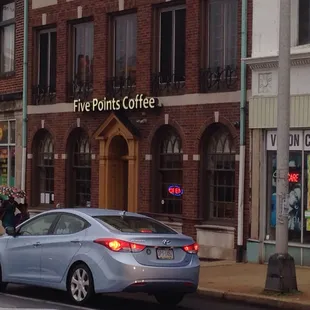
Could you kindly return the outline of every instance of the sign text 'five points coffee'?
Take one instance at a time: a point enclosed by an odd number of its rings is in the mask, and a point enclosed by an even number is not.
[[[135,98],[130,98],[126,96],[122,99],[114,99],[108,100],[105,98],[101,100],[95,99],[91,101],[84,102],[78,99],[73,101],[74,107],[74,112],[80,112],[109,111],[126,110],[149,109],[155,109],[158,105],[158,99],[151,97],[146,97],[142,94],[138,94]]]

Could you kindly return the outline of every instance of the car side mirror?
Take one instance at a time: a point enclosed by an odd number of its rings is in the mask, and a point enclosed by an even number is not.
[[[6,227],[5,229],[6,233],[10,236],[14,236],[15,238],[16,234],[16,231],[14,227]]]

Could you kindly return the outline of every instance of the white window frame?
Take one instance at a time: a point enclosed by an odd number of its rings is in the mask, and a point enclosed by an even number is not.
[[[56,28],[50,28],[52,29],[47,29],[39,31],[38,34],[38,59],[37,78],[37,83],[39,86],[40,78],[40,43],[41,45],[40,35],[43,34],[47,33],[48,35],[48,70],[47,75],[48,73],[47,80],[47,85],[49,88],[50,84],[50,62],[51,44],[51,33],[55,32],[56,34]]]
[[[173,73],[172,83],[174,83],[175,63],[175,11],[185,9],[186,11],[186,5],[180,5],[178,6],[174,6],[166,8],[160,9],[159,12],[159,42],[158,59],[159,69],[160,71],[161,63],[161,21],[162,15],[160,15],[164,12],[168,12],[171,11],[172,13],[172,47],[173,45],[172,52],[172,75]],[[164,83],[163,83],[160,81],[161,84],[166,84]],[[184,83],[182,80],[180,83]]]
[[[120,18],[126,16],[135,16],[137,20],[137,13],[130,13],[130,14],[115,16],[113,20],[113,72],[113,76],[115,76],[116,72],[116,55],[116,21]],[[126,36],[126,55],[127,55],[128,48],[129,42],[128,43],[129,31],[129,27],[127,27]],[[129,77],[128,76],[128,67],[127,58],[126,56],[125,72],[125,78]],[[128,20],[126,20],[126,25],[128,25]],[[138,30],[137,28],[136,30]]]
[[[207,64],[209,68],[211,64],[210,61],[210,54],[211,56],[210,49],[211,36],[210,31],[210,22],[209,24],[210,18],[210,14],[209,5],[214,2],[216,3],[217,2],[230,3],[228,2],[232,0],[212,0],[207,2],[208,7],[207,12],[207,21],[208,30],[207,28],[208,34],[208,40],[207,38],[208,46],[208,52],[207,50],[208,55]],[[225,37],[226,39],[226,27],[224,23],[223,32],[223,68],[231,64],[226,64],[226,42],[227,44]],[[223,20],[226,20],[227,14],[227,9],[225,6],[224,11],[224,15]],[[238,1],[236,1],[237,3],[238,6]],[[238,28],[237,31],[238,33]]]
[[[16,123],[17,125],[16,119],[0,119],[0,123],[5,122],[7,122],[8,126],[8,142],[6,143],[0,143],[0,148],[6,147],[7,149],[8,155],[7,166],[7,186],[11,186],[10,184],[11,168],[11,163],[10,148],[15,147],[15,152],[16,150],[16,134],[15,137],[14,143],[12,143],[10,142],[11,138],[11,128],[10,124],[11,122],[15,122],[15,131],[16,129]],[[16,176],[16,168],[15,171],[14,180],[14,184],[13,186],[15,186],[16,182],[15,180]],[[15,162],[16,164],[16,161]]]

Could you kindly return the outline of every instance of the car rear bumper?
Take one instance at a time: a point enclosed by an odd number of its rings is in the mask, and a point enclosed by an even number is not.
[[[148,280],[146,281],[142,280],[138,280],[133,283],[124,289],[124,292],[134,292],[153,293],[167,291],[169,291],[169,293],[179,292],[184,293],[192,293],[196,292],[197,288],[197,284],[192,282],[186,281],[181,281],[165,280],[167,281],[159,280],[160,281],[152,280]]]
[[[200,264],[198,256],[194,255],[188,265],[183,267],[156,267],[140,265],[133,257],[129,259],[127,254],[126,259],[115,259],[107,256],[98,264],[92,266],[92,270],[96,293],[110,293],[127,291],[128,292],[144,292],[151,293],[155,291],[160,291],[175,290],[179,292],[189,293],[194,292],[197,290],[199,280]]]

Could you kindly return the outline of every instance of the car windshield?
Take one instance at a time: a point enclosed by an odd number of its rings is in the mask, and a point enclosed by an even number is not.
[[[102,223],[106,226],[111,229],[117,230],[121,232],[132,233],[144,233],[165,234],[178,234],[175,231],[166,226],[165,226],[158,222],[148,218],[139,217],[131,216],[122,216],[115,215],[111,216],[94,216],[95,219]]]

